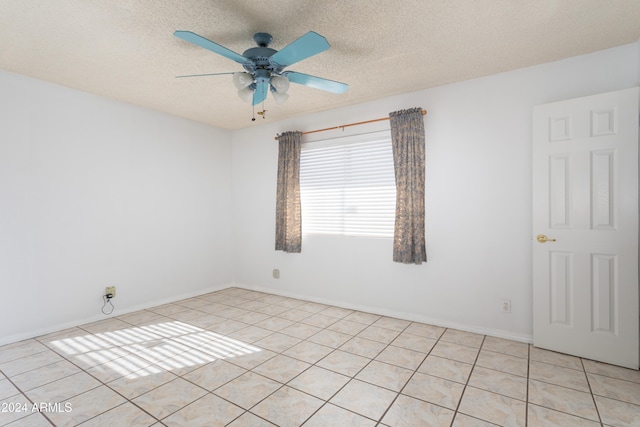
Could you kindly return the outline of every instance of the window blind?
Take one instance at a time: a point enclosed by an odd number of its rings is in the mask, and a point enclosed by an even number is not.
[[[301,144],[300,179],[302,214],[302,234],[314,234],[383,237],[393,237],[395,216],[395,177],[390,130],[382,131]]]

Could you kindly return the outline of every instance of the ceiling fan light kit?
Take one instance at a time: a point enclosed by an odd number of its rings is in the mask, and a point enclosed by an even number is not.
[[[254,34],[253,38],[258,46],[247,49],[242,55],[192,32],[188,31],[175,31],[174,35],[181,39],[211,51],[241,64],[246,71],[242,72],[206,74],[182,76],[177,77],[196,77],[214,75],[233,74],[233,82],[238,91],[239,97],[246,102],[250,102],[254,106],[264,101],[270,91],[275,101],[279,105],[286,101],[289,97],[288,91],[290,82],[338,94],[346,92],[348,88],[347,84],[293,71],[282,71],[287,67],[329,49],[330,45],[324,37],[312,31],[305,34],[279,51],[268,47],[273,39],[270,34],[261,32]]]

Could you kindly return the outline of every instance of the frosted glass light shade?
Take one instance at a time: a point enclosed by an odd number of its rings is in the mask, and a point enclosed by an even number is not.
[[[288,78],[281,76],[272,76],[270,82],[277,92],[283,94],[289,89],[289,85],[290,85]]]
[[[250,73],[242,72],[236,72],[234,73],[233,74],[233,80],[234,84],[238,90],[241,90],[247,87],[253,83],[253,77]]]
[[[289,97],[289,95],[285,93],[281,93],[277,91],[272,91],[272,94],[275,101],[277,105],[279,105],[285,102]]]
[[[252,101],[253,100],[253,96],[254,90],[247,86],[237,92],[239,97],[244,101],[248,103]]]

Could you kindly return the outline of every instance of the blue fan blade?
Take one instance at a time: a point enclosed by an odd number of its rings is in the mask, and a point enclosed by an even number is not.
[[[228,58],[241,64],[245,64],[250,62],[247,58],[220,45],[194,33],[189,31],[175,31],[174,36],[201,47]]]
[[[314,76],[296,72],[285,72],[284,74],[289,80],[291,82],[322,90],[338,94],[344,93],[349,89],[347,84],[334,81]]]
[[[283,68],[298,62],[329,49],[330,45],[324,37],[312,31],[302,36],[279,51],[270,57],[271,60],[279,65]]]
[[[262,102],[266,99],[267,95],[269,92],[269,85],[268,81],[256,81],[256,88],[253,95],[253,100],[252,105],[256,105]]]

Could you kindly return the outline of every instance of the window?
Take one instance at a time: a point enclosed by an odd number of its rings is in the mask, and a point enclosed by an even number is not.
[[[393,237],[395,216],[395,175],[390,130],[313,142],[303,143],[301,148],[300,177],[303,234],[313,234],[382,237]]]

